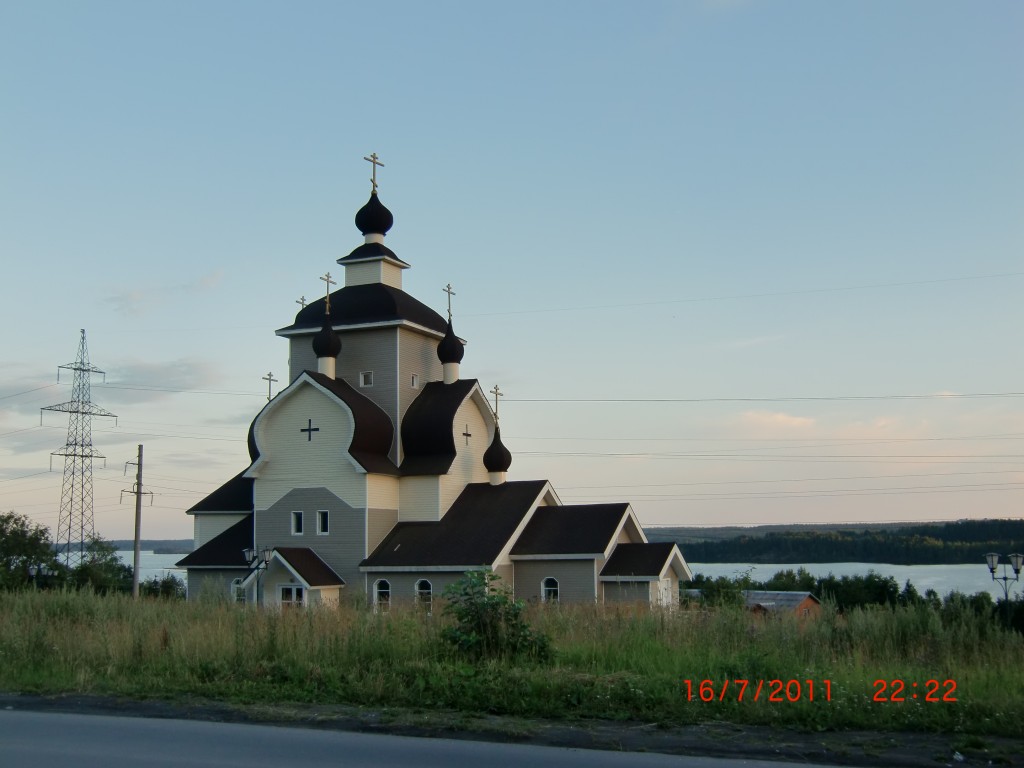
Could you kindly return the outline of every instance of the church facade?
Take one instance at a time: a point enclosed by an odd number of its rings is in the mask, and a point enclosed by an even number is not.
[[[649,543],[629,503],[564,505],[546,480],[511,481],[506,477],[513,458],[502,442],[497,414],[478,380],[461,377],[464,344],[454,331],[449,307],[448,320],[402,290],[402,272],[410,266],[383,243],[394,217],[378,198],[375,172],[372,193],[354,219],[365,241],[337,263],[344,267],[344,285],[334,292],[329,272],[325,297],[302,307],[291,324],[275,332],[289,343],[289,383],[255,417],[248,432],[250,465],[187,511],[194,521],[195,550],[177,564],[187,569],[189,599],[208,593],[266,605],[315,605],[362,598],[382,607],[398,601],[431,602],[468,570],[491,569],[520,599],[580,602],[642,601],[668,605],[678,601],[678,582],[693,576],[675,544]]]

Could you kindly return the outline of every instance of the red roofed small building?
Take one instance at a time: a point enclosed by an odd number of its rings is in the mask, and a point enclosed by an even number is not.
[[[469,570],[490,569],[522,599],[581,602],[638,600],[670,605],[678,601],[678,582],[693,577],[676,544],[650,544],[629,503],[563,505],[549,481],[507,481],[512,456],[501,440],[497,417],[477,379],[460,378],[464,344],[453,331],[451,312],[447,320],[402,290],[402,272],[410,266],[383,244],[394,217],[378,198],[375,182],[368,202],[354,217],[365,242],[337,262],[345,268],[345,285],[332,293],[329,273],[325,298],[303,305],[292,323],[276,332],[290,344],[290,383],[256,415],[248,434],[250,465],[186,512],[194,519],[195,550],[177,564],[187,569],[189,598],[208,592],[266,605],[299,606],[336,602],[344,595],[364,595],[377,605],[399,600],[429,601]]]

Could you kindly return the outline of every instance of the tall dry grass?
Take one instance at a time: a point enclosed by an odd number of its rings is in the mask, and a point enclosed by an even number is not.
[[[548,665],[499,661],[470,664],[454,655],[439,637],[446,620],[440,610],[429,616],[409,605],[382,615],[351,604],[332,609],[276,612],[217,602],[188,603],[69,592],[0,593],[0,689],[39,692],[77,691],[144,697],[198,696],[238,702],[276,701],[341,703],[383,707],[437,708],[538,717],[612,717],[675,724],[714,720],[821,728],[956,730],[972,733],[1010,733],[1024,717],[1024,640],[967,611],[942,613],[926,607],[851,611],[843,617],[827,606],[819,620],[761,619],[741,610],[651,611],[645,606],[533,606],[527,613],[532,626],[550,635],[557,657]],[[904,680],[909,700],[912,682],[956,680],[956,702],[874,701],[878,680]],[[752,700],[756,680],[800,680],[801,701]],[[751,680],[745,700],[737,701],[735,682],[718,701],[725,680]],[[701,680],[710,680],[717,699],[705,703],[695,694]],[[808,701],[808,679],[814,683],[815,701]]]

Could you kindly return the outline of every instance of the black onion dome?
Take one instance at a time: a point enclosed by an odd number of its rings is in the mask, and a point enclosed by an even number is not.
[[[483,463],[488,472],[507,472],[512,462],[512,456],[510,452],[503,444],[500,437],[500,429],[496,423],[494,437],[490,445],[483,455]]]
[[[442,364],[451,363],[460,363],[464,355],[464,345],[454,333],[450,318],[447,323],[446,331],[444,336],[437,348],[437,356]]]
[[[379,200],[376,192],[372,192],[369,201],[355,214],[355,223],[357,227],[364,235],[371,234],[378,234],[385,235],[393,225],[394,221],[393,214]]]
[[[324,324],[321,329],[313,338],[312,344],[314,352],[318,359],[328,357],[337,357],[340,352],[342,347],[342,343],[338,335],[334,330],[331,324],[329,316],[325,316]]]

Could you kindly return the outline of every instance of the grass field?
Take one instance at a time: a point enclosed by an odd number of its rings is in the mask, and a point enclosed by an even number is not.
[[[819,620],[760,619],[739,609],[661,612],[641,607],[559,606],[530,608],[526,617],[535,628],[551,636],[555,659],[545,664],[497,659],[473,664],[458,658],[440,637],[445,615],[396,606],[387,614],[375,614],[361,607],[275,612],[216,602],[141,601],[82,592],[0,592],[0,690],[40,693],[72,692],[167,698],[194,696],[233,702],[314,702],[503,714],[545,718],[613,718],[677,725],[711,720],[820,729],[856,728],[1009,735],[1024,721],[1024,638],[966,610],[940,611],[925,607],[850,611],[842,617],[827,606]]]

